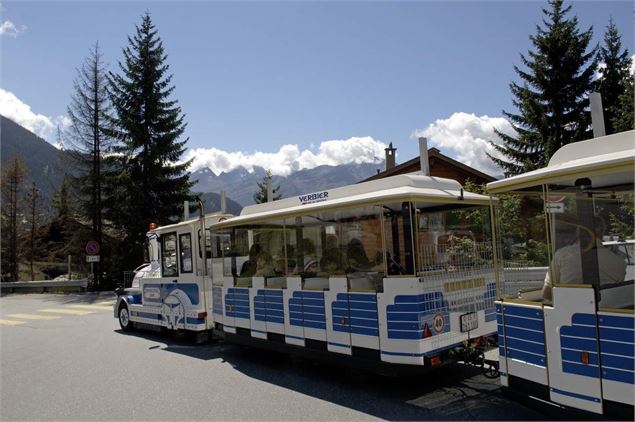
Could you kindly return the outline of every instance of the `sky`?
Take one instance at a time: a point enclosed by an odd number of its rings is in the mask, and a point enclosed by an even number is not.
[[[67,109],[76,72],[97,40],[110,70],[116,71],[129,35],[133,34],[145,11],[149,11],[165,47],[175,88],[174,95],[186,116],[188,144],[184,158],[194,158],[192,171],[207,166],[217,173],[241,166],[251,169],[255,164],[272,170],[274,174],[287,175],[296,170],[326,164],[376,162],[384,158],[384,149],[390,141],[397,149],[397,163],[407,161],[418,154],[417,136],[427,136],[429,145],[466,164],[493,175],[502,174],[484,153],[493,151],[489,141],[499,142],[493,128],[510,134],[512,130],[501,111],[514,111],[508,83],[518,79],[512,67],[521,66],[520,55],[532,48],[529,37],[535,33],[547,1],[464,1],[354,2],[258,1],[254,2],[182,1],[129,2],[115,1],[2,1],[0,8],[0,113],[13,119],[55,145],[57,129],[68,127]],[[577,15],[581,29],[594,28],[593,46],[600,44],[610,16],[620,30],[624,46],[633,54],[633,1],[574,1],[570,15]]]

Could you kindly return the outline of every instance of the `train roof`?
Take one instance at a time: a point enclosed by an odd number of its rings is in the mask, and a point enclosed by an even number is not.
[[[613,186],[633,182],[633,174],[635,170],[635,131],[628,131],[583,141],[567,144],[554,153],[546,167],[519,175],[486,184],[489,193],[497,193],[528,188],[539,185],[554,183],[561,185],[573,186],[577,178],[586,177],[591,179],[593,187]]]
[[[196,218],[192,218],[172,224],[158,227],[152,231],[159,232],[165,232],[174,230],[190,225],[195,222],[197,225],[201,218],[197,217]],[[216,223],[221,219],[229,219],[235,216],[229,214],[218,212],[205,215],[205,223],[208,228],[212,224]]]
[[[266,203],[248,206],[243,209],[240,216],[215,224],[216,228],[255,221],[323,211],[338,208],[346,208],[355,205],[368,205],[398,201],[410,200],[425,201],[435,205],[444,204],[489,204],[490,197],[463,191],[461,186],[456,180],[413,174],[404,174],[367,182],[305,194]]]

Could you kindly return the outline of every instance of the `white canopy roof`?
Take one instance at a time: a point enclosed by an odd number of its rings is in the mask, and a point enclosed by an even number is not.
[[[591,179],[593,187],[598,187],[622,184],[633,183],[635,168],[635,131],[629,131],[573,143],[563,146],[554,154],[546,167],[516,176],[489,183],[486,188],[492,193],[498,193],[526,188],[539,185],[553,183],[573,186],[577,178],[586,177]]]
[[[245,207],[240,216],[215,224],[216,228],[259,220],[323,211],[330,209],[350,206],[408,200],[414,200],[438,205],[443,204],[463,203],[468,204],[489,204],[489,197],[468,192],[463,192],[463,198],[460,200],[462,187],[457,181],[449,179],[411,174],[404,174],[362,183],[310,193],[267,203],[259,204]]]

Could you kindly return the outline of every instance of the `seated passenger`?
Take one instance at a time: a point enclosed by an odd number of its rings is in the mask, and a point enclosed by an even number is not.
[[[542,294],[545,300],[552,301],[552,284],[584,284],[582,269],[582,256],[591,253],[596,253],[598,268],[597,268],[600,285],[623,282],[626,274],[626,261],[601,244],[605,229],[604,221],[598,217],[594,217],[594,231],[577,225],[574,219],[565,216],[557,225],[556,232],[556,245],[561,247],[554,254],[549,270],[545,277]],[[559,235],[563,238],[558,240]]]
[[[265,251],[261,251],[258,255],[256,259],[256,270],[253,276],[260,277],[272,277],[277,275],[274,269],[273,265],[273,261],[271,255]]]
[[[348,244],[346,258],[348,263],[346,273],[356,272],[371,271],[373,265],[369,260],[364,249],[362,242],[358,238],[353,238]]]
[[[250,249],[249,254],[249,259],[243,263],[241,268],[240,277],[248,277],[253,276],[256,271],[256,258],[261,251],[261,246],[258,244],[253,244]]]

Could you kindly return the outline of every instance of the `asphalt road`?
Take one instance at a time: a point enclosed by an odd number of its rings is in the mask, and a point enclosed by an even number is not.
[[[478,370],[461,365],[448,366],[427,375],[407,378],[388,378],[256,349],[221,343],[197,345],[159,333],[149,331],[121,332],[108,304],[113,295],[76,294],[72,295],[8,295],[0,298],[0,420],[361,420],[378,419],[401,420],[542,420],[550,418],[502,395],[498,381],[485,378]]]

